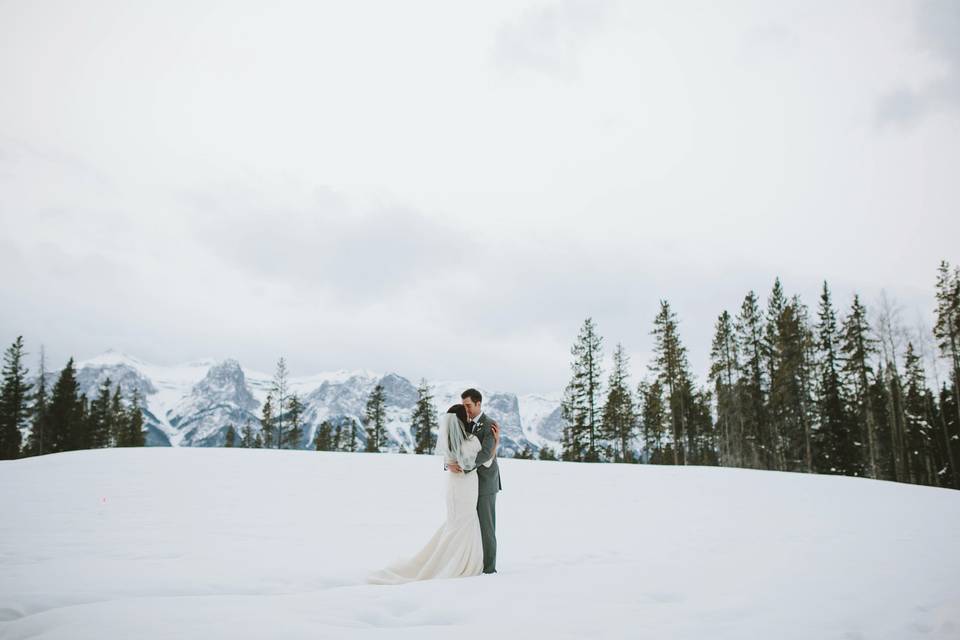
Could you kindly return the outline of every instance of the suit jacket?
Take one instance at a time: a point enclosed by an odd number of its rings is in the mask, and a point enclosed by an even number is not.
[[[477,423],[480,429],[477,435],[481,442],[481,449],[476,456],[476,468],[465,473],[476,471],[478,476],[479,495],[495,494],[502,489],[497,459],[494,455],[495,442],[490,421],[484,412]],[[492,458],[494,462],[488,467],[482,465]]]

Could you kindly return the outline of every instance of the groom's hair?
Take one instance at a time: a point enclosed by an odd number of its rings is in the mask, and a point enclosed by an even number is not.
[[[472,401],[478,404],[482,402],[482,394],[478,390],[473,388],[469,388],[461,394],[461,399],[465,399],[469,397]]]
[[[453,404],[447,411],[447,413],[452,413],[456,414],[461,421],[465,426],[467,424],[468,420],[465,408],[462,404]]]

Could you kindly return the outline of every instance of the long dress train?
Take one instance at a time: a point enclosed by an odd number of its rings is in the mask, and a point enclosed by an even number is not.
[[[366,580],[370,584],[398,584],[419,580],[473,576],[480,575],[483,569],[483,554],[481,532],[477,511],[478,493],[478,477],[476,472],[464,473],[443,472],[446,477],[446,520],[420,551],[411,557],[399,559],[385,568],[371,573]],[[471,447],[475,455],[479,451],[480,445],[476,437],[472,436],[464,442],[464,447]]]

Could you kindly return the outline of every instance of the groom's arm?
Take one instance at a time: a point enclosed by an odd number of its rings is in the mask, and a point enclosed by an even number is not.
[[[482,446],[476,457],[474,469],[465,472],[472,471],[489,461],[494,457],[498,441],[498,439],[493,434],[493,428],[487,432],[482,441]]]

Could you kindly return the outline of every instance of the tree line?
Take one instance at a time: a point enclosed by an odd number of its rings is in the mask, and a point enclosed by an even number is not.
[[[537,454],[541,460],[728,466],[785,471],[850,475],[960,489],[960,269],[944,260],[939,264],[935,286],[935,327],[912,334],[901,325],[896,309],[884,295],[876,312],[869,313],[856,293],[842,318],[825,280],[815,311],[807,307],[797,294],[788,297],[777,277],[763,309],[755,291],[748,291],[735,315],[724,309],[716,319],[705,385],[697,385],[680,334],[678,318],[667,300],[661,300],[650,334],[654,339],[653,357],[642,380],[632,386],[629,358],[621,342],[612,351],[612,370],[604,377],[602,339],[592,318],[586,318],[571,349],[571,376],[561,403],[564,425],[559,453],[544,447]],[[0,459],[78,449],[117,446],[144,446],[142,400],[134,387],[127,398],[106,378],[92,399],[79,391],[72,357],[49,390],[42,356],[36,384],[29,382],[21,336],[5,351],[0,399]],[[285,360],[281,357],[256,429],[249,421],[239,432],[230,424],[225,445],[252,448],[304,448],[305,401],[290,389]],[[310,444],[318,451],[381,452],[388,445],[386,393],[379,382],[368,395],[364,416],[322,419]],[[413,453],[432,453],[436,445],[437,417],[430,386],[422,379],[410,425]],[[930,376],[925,362],[930,356],[946,362],[946,380],[941,380],[935,362]],[[514,457],[534,458],[529,445]],[[29,427],[29,437],[21,443],[21,431]]]
[[[654,350],[647,374],[634,389],[629,382],[629,360],[621,343],[614,348],[612,369],[604,386],[602,339],[592,318],[586,318],[571,350],[571,377],[561,404],[564,420],[562,459],[572,461],[602,461],[731,466],[771,470],[849,475],[960,489],[960,269],[943,260],[939,265],[935,287],[935,325],[928,336],[923,329],[912,336],[899,321],[897,310],[884,295],[877,311],[870,315],[856,293],[845,315],[839,316],[826,280],[813,313],[796,294],[788,297],[777,277],[763,309],[754,291],[748,292],[735,316],[724,309],[716,319],[705,386],[696,384],[679,331],[679,320],[665,299],[653,321]],[[947,380],[941,380],[934,361],[932,389],[924,361],[929,354],[946,362]],[[935,353],[925,351],[928,340],[933,342]]]
[[[47,386],[45,359],[41,351],[40,370],[35,382],[29,381],[29,370],[25,363],[23,337],[19,336],[5,351],[0,390],[0,460],[82,449],[114,447],[145,446],[145,435],[141,399],[136,387],[124,398],[120,384],[115,387],[109,378],[103,380],[92,399],[79,390],[73,358],[68,361],[50,390]],[[30,433],[24,442],[21,430],[28,429]]]

